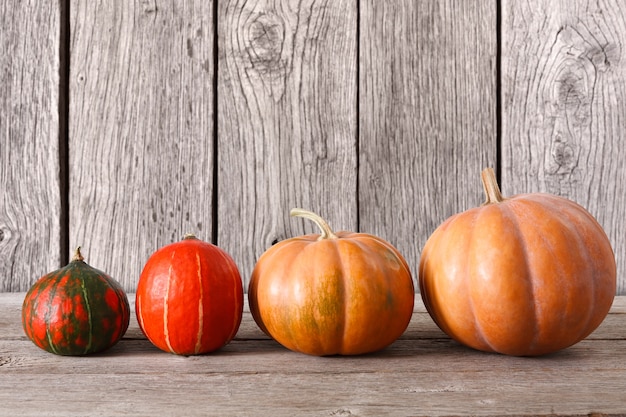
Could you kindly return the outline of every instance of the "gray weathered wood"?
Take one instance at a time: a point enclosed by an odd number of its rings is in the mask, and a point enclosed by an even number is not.
[[[59,266],[64,237],[69,234],[71,248],[81,245],[88,262],[112,275],[133,292],[143,263],[154,250],[191,232],[208,241],[213,239],[234,256],[246,282],[256,260],[274,241],[316,230],[311,224],[287,217],[289,209],[298,205],[321,213],[335,229],[350,229],[377,234],[393,243],[407,258],[415,276],[421,248],[433,229],[451,214],[478,205],[483,199],[478,172],[484,167],[501,164],[504,194],[545,191],[566,196],[588,208],[606,229],[615,249],[618,265],[618,293],[626,294],[626,253],[623,155],[622,132],[626,130],[626,65],[622,55],[626,29],[626,5],[620,0],[501,1],[501,161],[497,161],[497,2],[490,0],[387,1],[269,0],[256,1],[107,2],[67,1],[71,12],[70,113],[59,120],[61,6],[58,1],[38,5],[0,0],[0,185],[0,291],[25,291],[38,277]],[[69,120],[70,185],[67,191],[58,176],[66,161],[59,161],[59,129]],[[69,232],[62,223],[61,203],[69,189]]]
[[[59,95],[60,61],[58,52],[60,47],[60,9],[58,1],[37,3],[2,0],[0,4],[0,125],[0,291],[25,291],[42,275],[60,266],[60,226],[61,216],[59,146]]]
[[[309,232],[317,232],[314,226],[288,217],[292,207],[301,207],[317,212],[328,220],[331,226],[341,230],[357,230],[356,176],[356,44],[357,14],[355,2],[346,0],[268,1],[219,1],[218,128],[218,245],[231,254],[239,265],[246,282],[258,257],[275,241]]]
[[[502,187],[504,194],[541,191],[560,195],[573,200],[587,208],[605,228],[613,245],[618,265],[618,294],[626,292],[626,250],[624,190],[626,179],[624,132],[626,128],[626,58],[624,54],[626,27],[626,4],[620,0],[603,2],[582,0],[572,1],[533,0],[524,2],[504,1],[502,7]]]
[[[81,245],[87,262],[107,272],[122,283],[126,290],[134,290],[143,265],[151,253],[161,246],[179,240],[189,232],[206,241],[212,240],[213,144],[213,127],[214,38],[212,2],[203,0],[179,2],[92,2],[74,1],[71,6],[70,155],[70,246]]]
[[[416,2],[411,0],[388,2],[370,0],[361,2],[360,77],[360,125],[359,206],[361,231],[376,234],[390,241],[405,255],[416,279],[421,249],[427,238],[441,222],[454,213],[479,205],[483,200],[480,172],[484,167],[496,165],[496,73],[496,10],[492,1],[457,1],[451,0]]]
[[[588,339],[558,353],[541,358],[522,358],[482,353],[459,346],[444,335],[430,319],[418,295],[411,324],[404,335],[390,347],[378,353],[356,357],[318,358],[288,351],[264,335],[254,323],[246,305],[242,325],[234,341],[216,353],[192,357],[182,357],[159,351],[143,337],[133,316],[126,337],[109,351],[88,357],[62,357],[42,351],[25,338],[19,322],[23,293],[0,294],[0,415],[51,415],[68,416],[108,415],[212,415],[303,416],[335,415],[386,416],[443,415],[580,415],[624,413],[626,382],[626,348],[625,329],[626,297],[617,297],[608,318]]]

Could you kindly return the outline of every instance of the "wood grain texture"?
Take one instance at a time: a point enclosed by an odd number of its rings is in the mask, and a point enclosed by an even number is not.
[[[0,292],[11,291],[25,291],[40,277],[50,271],[60,267],[60,223],[61,219],[59,141],[60,15],[59,1],[41,3],[0,1],[0,105]]]
[[[0,376],[1,398],[4,409],[22,416],[123,416],[127,415],[192,416],[390,416],[397,417],[423,415],[434,416],[572,416],[623,415],[624,369],[594,373],[572,370],[566,371],[559,365],[548,368],[528,363],[505,372],[499,364],[497,372],[489,360],[477,361],[470,355],[469,359],[476,366],[483,365],[486,370],[462,373],[447,369],[443,370],[407,371],[402,363],[432,360],[445,367],[447,356],[420,352],[411,357],[402,357],[395,361],[379,361],[378,369],[352,372],[326,369],[330,361],[296,358],[290,353],[271,352],[254,357],[266,363],[288,362],[293,368],[282,372],[258,372],[255,367],[239,367],[239,372],[231,371],[224,374],[210,370],[214,363],[230,359],[228,354],[184,362],[183,358],[163,358],[158,354],[146,357],[135,355],[137,360],[126,365],[145,368],[162,359],[168,370],[136,373],[110,366],[108,371],[95,374],[12,374],[4,371]],[[601,366],[611,366],[609,351],[580,346],[599,360]],[[300,362],[309,362],[307,373],[297,370]],[[203,369],[196,373],[186,373],[179,370],[189,367]],[[563,360],[563,364],[576,361],[575,355]],[[72,366],[72,362],[60,362],[56,366]],[[626,345],[604,343],[620,348]],[[567,375],[567,381],[561,378],[562,373]],[[386,373],[383,364],[388,364]]]
[[[289,210],[294,207],[302,207],[316,212],[326,218],[331,226],[339,230],[357,230],[356,179],[356,3],[351,1],[308,0],[299,2],[280,0],[276,1],[220,1],[219,6],[218,147],[219,151],[218,182],[218,244],[234,257],[247,284],[256,260],[272,243],[287,238],[317,231],[313,225],[289,217]]]
[[[179,240],[188,232],[205,241],[212,240],[213,146],[213,78],[214,45],[213,6],[211,1],[190,1],[159,3],[151,1],[131,2],[73,2],[71,7],[70,144],[70,246],[82,245],[87,263],[109,273],[129,291],[134,291],[143,265],[151,253],[161,246]]]
[[[153,251],[191,231],[204,240],[216,242],[235,257],[246,283],[256,260],[274,241],[317,230],[308,222],[287,217],[290,208],[301,205],[326,217],[332,227],[374,233],[392,242],[407,258],[415,279],[420,251],[433,229],[452,214],[483,202],[479,174],[482,167],[501,165],[504,194],[543,191],[565,196],[585,206],[606,229],[617,256],[619,294],[626,294],[626,250],[624,190],[626,179],[622,141],[626,123],[626,66],[623,54],[626,31],[626,5],[621,0],[429,1],[231,0],[160,2],[154,0],[105,2],[67,1],[71,12],[70,113],[59,120],[60,6],[58,0],[41,5],[0,0],[0,208],[0,292],[25,290],[41,275],[59,267],[67,234],[71,250],[80,244],[90,264],[107,272],[133,292],[143,263]],[[60,182],[59,125],[69,123],[69,231],[60,220],[65,186]],[[500,53],[501,80],[497,79],[497,49]],[[501,139],[497,138],[497,117],[501,117]],[[496,102],[501,81],[501,103]]]
[[[454,1],[450,0],[426,2],[405,1],[385,2],[371,0],[361,2],[360,75],[360,123],[359,206],[361,231],[376,234],[390,241],[406,256],[416,281],[421,248],[435,228],[450,215],[478,205],[483,202],[480,172],[485,166],[496,166],[496,32],[496,10],[492,1]]]
[[[618,294],[626,292],[626,237],[623,232],[625,224],[624,191],[626,168],[623,163],[626,153],[623,143],[626,126],[626,58],[624,54],[626,27],[626,4],[620,0],[598,1],[589,0],[566,1],[533,0],[524,2],[504,1],[502,7],[502,187],[504,194],[528,192],[548,192],[574,200],[589,210],[605,229],[613,245],[618,265]]]
[[[268,338],[256,326],[246,305],[241,328],[233,342],[217,352],[207,355],[184,357],[162,352],[144,338],[133,315],[127,335],[110,351],[85,357],[62,357],[43,351],[26,339],[19,324],[22,293],[0,295],[0,415],[116,416],[121,415],[217,415],[300,416],[338,415],[379,416],[450,415],[610,415],[624,412],[623,394],[626,387],[626,350],[625,329],[626,297],[617,297],[608,318],[589,338],[568,349],[546,357],[524,358],[482,353],[460,346],[445,336],[430,319],[418,295],[412,320],[405,334],[390,347],[374,354],[354,357],[313,357],[289,351]]]

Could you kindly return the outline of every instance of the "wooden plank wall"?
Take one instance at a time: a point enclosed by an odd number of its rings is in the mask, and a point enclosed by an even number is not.
[[[163,245],[181,239],[185,233],[191,232],[206,240],[212,240],[214,136],[214,61],[213,6],[205,0],[163,3],[141,1],[72,2],[70,9],[71,38],[69,147],[70,151],[69,185],[70,195],[69,238],[71,248],[81,244],[88,263],[109,273],[123,284],[127,290],[134,290],[143,264],[154,250]]]
[[[261,0],[256,2],[242,1],[218,2],[218,147],[217,243],[234,256],[247,282],[256,260],[273,242],[315,230],[302,222],[288,218],[292,207],[305,207],[326,216],[334,227],[356,230],[358,226],[357,173],[357,4],[351,0],[293,2]]]
[[[32,274],[39,274],[59,267],[61,260],[60,243],[62,239],[61,186],[60,181],[60,123],[58,110],[60,103],[60,8],[57,1],[50,1],[40,4],[2,0],[0,4],[0,95],[0,292],[22,291],[37,278]]]
[[[246,282],[257,258],[275,241],[316,230],[310,225],[288,217],[289,209],[298,205],[321,213],[333,227],[379,234],[401,249],[416,272],[421,247],[434,228],[450,215],[483,202],[478,172],[487,165],[499,168],[504,194],[545,191],[571,198],[589,209],[606,229],[617,254],[619,293],[626,294],[626,242],[624,234],[622,133],[625,129],[626,69],[622,39],[626,39],[626,9],[621,1],[396,0],[387,2],[371,0],[314,0],[93,2],[62,0],[42,6],[0,0],[0,43],[7,52],[0,57],[2,83],[0,87],[0,291],[25,291],[39,276],[67,261],[69,247],[81,245],[89,263],[114,275],[131,293],[149,253],[191,231],[232,253]],[[70,65],[66,89],[63,79],[63,65]],[[69,94],[69,112],[64,112],[63,94]],[[64,28],[70,35],[67,47],[62,41]]]
[[[389,2],[372,0],[361,3],[360,86],[359,208],[361,230],[381,236],[396,245],[406,257],[416,278],[421,248],[429,235],[441,222],[451,215],[477,205],[483,201],[480,172],[483,167],[497,165],[496,126],[496,63],[497,41],[496,25],[497,11],[492,1],[417,1],[409,0]]]

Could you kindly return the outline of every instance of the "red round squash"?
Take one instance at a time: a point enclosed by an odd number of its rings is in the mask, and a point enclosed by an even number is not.
[[[264,332],[289,349],[312,355],[355,355],[377,351],[393,343],[406,329],[412,316],[415,294],[410,270],[402,255],[389,243],[373,235],[361,233],[343,232],[333,233],[326,222],[316,214],[295,208],[291,214],[314,220],[323,233],[296,237],[282,241],[271,247],[260,257],[253,271],[248,291],[250,310],[255,321]]]
[[[426,243],[421,256],[419,275],[421,296],[428,311],[438,326],[458,342],[479,350],[522,356],[547,354],[570,346],[587,337],[603,320],[611,307],[616,289],[616,267],[614,254],[607,236],[596,220],[581,206],[565,198],[542,193],[521,194],[508,198],[502,197],[492,169],[487,168],[482,175],[487,200],[484,205],[450,217],[435,230]]]
[[[67,266],[43,276],[30,288],[25,297],[22,308],[22,322],[24,330],[29,339],[42,349],[60,355],[81,355],[100,352],[113,346],[120,340],[128,328],[130,316],[130,309],[127,297],[120,285],[108,275],[88,265],[84,260],[78,247],[72,260]]]
[[[230,342],[237,332],[242,318],[243,304],[243,286],[237,266],[227,253],[215,245],[202,241],[191,235],[187,235],[183,240],[160,248],[147,260],[140,277],[136,294],[136,313],[139,324],[146,337],[156,346],[165,351],[182,355],[190,355],[207,353],[218,349]]]

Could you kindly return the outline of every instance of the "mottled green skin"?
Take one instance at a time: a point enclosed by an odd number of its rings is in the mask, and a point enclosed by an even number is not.
[[[73,260],[67,266],[42,277],[30,288],[23,303],[22,312],[22,322],[26,335],[39,347],[49,352],[61,355],[82,355],[99,352],[109,348],[118,342],[127,330],[130,317],[130,310],[127,297],[119,284],[105,273],[91,267],[81,260]]]

